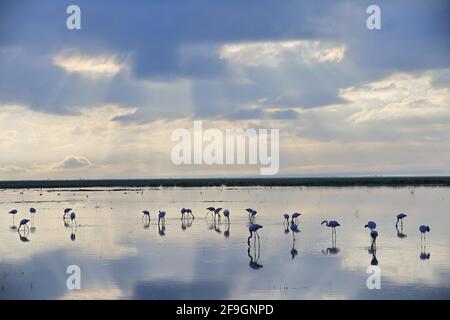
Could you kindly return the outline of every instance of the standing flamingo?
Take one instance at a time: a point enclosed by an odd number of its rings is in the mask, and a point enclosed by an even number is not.
[[[290,228],[292,232],[294,241],[295,241],[295,233],[297,233],[301,230],[298,229],[298,225],[294,223],[293,218],[291,221]]]
[[[224,217],[227,219],[228,225],[230,222],[229,218],[230,214],[230,213],[228,209],[225,209],[223,212]]]
[[[426,232],[430,232],[430,227],[425,225],[421,225],[419,228],[419,230],[421,234],[421,239],[426,239]]]
[[[161,220],[162,222],[163,226],[165,224],[165,220],[166,212],[164,211],[159,210],[158,221],[158,226]]]
[[[143,218],[151,219],[150,218],[150,212],[147,210],[142,211],[143,214]]]
[[[27,223],[31,221],[27,219],[22,219],[20,222],[19,226],[17,230],[18,231],[20,230],[22,226],[26,227],[29,232],[29,228],[27,224]]]
[[[251,214],[250,215],[250,220],[253,221],[254,221],[255,217],[257,213],[257,211],[256,210],[252,210]]]
[[[63,219],[65,219],[67,214],[71,211],[73,210],[70,208],[65,208],[64,211]]]
[[[298,213],[296,212],[292,214],[292,220],[296,222],[297,222],[298,218],[301,214],[302,213]]]
[[[397,226],[400,220],[401,226],[403,226],[403,219],[408,216],[404,213],[401,213],[397,215],[397,219],[396,226]]]
[[[183,207],[181,210],[181,218],[183,221],[184,217],[184,216],[187,211],[187,209]]]
[[[74,223],[76,227],[77,224],[76,220],[76,216],[75,212],[72,211],[70,215],[70,219],[73,225]]]
[[[248,213],[250,219],[252,212],[255,211],[251,208],[246,208],[248,209],[245,209]]]
[[[336,221],[333,220],[329,221],[325,221],[327,220],[323,221],[322,221],[321,225],[325,224],[327,227],[331,227],[332,229],[332,236],[335,236],[336,235],[336,231],[335,228],[341,225]]]
[[[221,208],[216,208],[214,211],[214,220],[217,214],[220,221],[220,211],[223,209]]]
[[[209,214],[209,213],[213,213],[215,210],[215,208],[214,207],[210,207],[206,208],[207,211],[207,215],[206,216],[210,215]]]
[[[8,213],[12,215],[13,219],[13,225],[15,225],[15,215],[16,215],[18,211],[16,209],[12,209],[12,210],[8,212]]]
[[[255,234],[258,239],[259,239],[259,235],[257,231],[262,228],[263,228],[263,226],[258,224],[251,224],[249,227],[249,229],[250,235],[248,239],[248,243],[250,243],[250,240],[254,234]]]
[[[190,213],[191,216],[193,220],[194,218],[194,216],[191,209],[189,208],[185,208],[185,213],[188,214],[188,218]]]

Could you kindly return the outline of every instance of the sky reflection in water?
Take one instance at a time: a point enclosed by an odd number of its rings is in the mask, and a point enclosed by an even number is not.
[[[115,191],[94,188],[88,192],[33,190],[5,190],[0,192],[0,299],[76,299],[80,298],[165,299],[381,299],[450,298],[450,249],[449,188],[228,188],[154,189]],[[66,289],[66,267],[73,264],[81,266],[82,290]],[[253,207],[258,211],[256,222],[263,225],[258,243],[253,237],[248,246],[248,207]],[[367,269],[371,264],[381,267],[381,290],[369,290],[366,285]],[[19,212],[14,219],[16,228],[21,218],[29,217],[30,206],[38,210],[30,225],[30,231],[12,229],[12,216],[6,212],[15,207]],[[208,206],[228,208],[231,212],[229,225],[224,219],[214,223],[211,214],[205,219]],[[298,222],[300,232],[293,235],[283,222],[284,212],[302,212]],[[363,227],[370,220],[376,220],[379,234],[376,251],[371,251],[369,231]],[[62,217],[65,206],[76,210],[79,226],[75,227]],[[342,224],[337,229],[335,242],[331,236],[331,229],[320,225],[320,221],[337,219]],[[419,224],[428,224],[431,228],[426,244],[420,241]],[[397,212],[408,213],[402,229],[394,227]],[[192,208],[195,218],[181,221],[181,207]],[[167,211],[166,224],[158,226],[157,213],[159,209]],[[143,219],[141,211],[147,209],[151,211],[151,220]]]

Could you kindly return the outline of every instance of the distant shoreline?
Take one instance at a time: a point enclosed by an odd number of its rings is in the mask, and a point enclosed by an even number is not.
[[[284,186],[313,187],[384,187],[431,186],[446,187],[450,187],[450,177],[447,176],[443,177],[348,177],[300,178],[296,177],[276,178],[196,178],[152,179],[115,179],[93,180],[39,180],[17,181],[0,181],[0,189],[55,188],[77,188],[100,187],[209,187],[218,187],[222,186],[235,187],[249,187],[253,186],[280,187]]]

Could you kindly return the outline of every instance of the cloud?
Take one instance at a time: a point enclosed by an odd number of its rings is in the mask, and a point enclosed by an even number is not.
[[[0,153],[9,155],[0,159],[1,168],[27,168],[23,173],[2,170],[2,177],[118,177],[186,174],[167,164],[170,130],[182,126],[189,126],[192,119],[201,119],[220,127],[278,127],[284,138],[285,166],[280,172],[388,172],[399,170],[447,172],[444,165],[448,163],[450,59],[449,19],[450,5],[448,1],[379,1],[382,12],[382,30],[368,30],[365,26],[367,1],[356,2],[327,0],[318,2],[287,0],[281,4],[275,0],[226,1],[214,4],[206,0],[138,1],[131,7],[124,2],[80,1],[83,30],[67,31],[64,23],[66,3],[18,1],[2,6],[0,24]],[[57,162],[62,156],[82,154],[87,162]],[[37,144],[45,150],[30,157],[30,152]],[[200,169],[193,171],[206,175],[218,170]],[[75,170],[65,169],[65,165],[79,167]],[[401,167],[412,158],[417,162]],[[429,159],[437,150],[439,155]]]
[[[101,56],[85,57],[78,54],[74,54],[70,52],[62,52],[55,56],[53,59],[54,64],[62,68],[69,73],[79,73],[83,75],[95,77],[99,77],[103,76],[110,77],[115,75],[123,69],[123,65],[118,62],[116,56]]]
[[[84,168],[92,166],[92,164],[86,157],[80,156],[74,156],[72,155],[67,157],[53,168],[58,169],[62,169],[60,170],[69,169],[75,169]]]
[[[361,123],[371,121],[383,121],[391,123],[398,123],[398,121],[413,121],[416,125],[419,123],[429,123],[430,121],[435,124],[441,123],[444,124],[450,120],[450,113],[448,107],[450,103],[450,89],[446,88],[433,87],[433,83],[432,79],[437,75],[443,77],[450,75],[450,69],[432,73],[430,72],[419,75],[399,74],[394,75],[382,80],[359,87],[353,87],[342,90],[342,94],[346,99],[354,101],[360,106],[362,110],[353,114],[349,119],[352,123]]]
[[[7,174],[21,174],[26,172],[28,170],[26,169],[18,166],[10,165],[8,166],[0,166],[0,172]]]
[[[220,58],[228,60],[232,63],[240,66],[255,67],[261,66],[274,67],[279,66],[282,61],[308,63],[321,62],[319,63],[332,62],[339,62],[344,58],[345,50],[345,44],[338,45],[326,42],[307,40],[291,40],[287,41],[259,42],[249,43],[224,44],[220,50]]]

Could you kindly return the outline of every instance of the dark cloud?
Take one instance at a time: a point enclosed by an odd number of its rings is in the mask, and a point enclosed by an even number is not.
[[[416,72],[421,70],[449,67],[450,39],[447,34],[450,29],[450,4],[446,1],[378,1],[382,11],[382,30],[368,30],[365,25],[367,1],[294,1],[258,0],[242,1],[234,0],[218,2],[205,0],[193,1],[176,0],[134,1],[132,7],[128,2],[92,1],[78,1],[82,11],[82,31],[68,31],[65,26],[66,15],[65,10],[72,1],[28,1],[1,3],[0,36],[0,103],[21,103],[41,111],[56,113],[68,113],[75,107],[112,103],[127,107],[138,107],[139,120],[183,116],[190,113],[197,117],[215,117],[246,118],[259,115],[240,108],[264,98],[268,102],[261,107],[294,108],[313,108],[346,102],[339,97],[339,89],[376,80],[398,71]],[[347,45],[346,56],[342,62],[309,65],[287,61],[276,69],[260,68],[242,70],[251,81],[245,84],[233,82],[229,61],[220,58],[218,50],[223,43],[290,40],[303,39],[338,42]],[[51,57],[66,48],[74,48],[87,55],[112,54],[127,58],[130,74],[122,72],[111,79],[91,79],[74,74],[69,75],[52,63]],[[179,79],[191,80],[192,110],[177,101],[159,96],[159,90],[149,90],[142,81],[173,81]],[[130,121],[133,117],[117,119]]]

